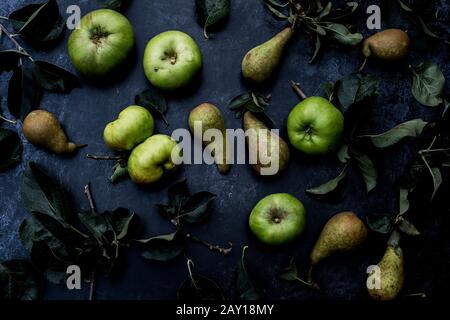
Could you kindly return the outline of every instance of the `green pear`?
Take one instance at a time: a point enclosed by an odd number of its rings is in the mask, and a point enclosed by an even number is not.
[[[398,296],[402,289],[404,281],[404,261],[402,249],[399,245],[399,241],[400,237],[398,232],[396,230],[391,236],[388,242],[388,245],[384,255],[380,262],[378,263],[380,280],[380,287],[368,288],[368,292],[371,297],[376,300],[393,300]],[[369,277],[374,276],[371,273]],[[377,271],[373,270],[372,273]]]
[[[133,105],[124,109],[119,115],[118,119],[108,124],[104,131],[104,140],[107,146],[112,149],[118,151],[128,151],[134,148],[138,144],[145,140],[153,134],[154,130],[154,120],[150,112],[146,109],[140,106]]]
[[[311,266],[314,266],[324,259],[337,252],[350,251],[364,242],[368,234],[368,229],[362,220],[353,212],[342,212],[332,217],[325,225],[310,255]]]
[[[263,83],[270,79],[271,76],[278,66],[281,60],[284,49],[294,33],[293,29],[289,27],[280,32],[273,38],[249,51],[245,56],[242,62],[242,73],[245,78],[257,84]]]
[[[219,172],[223,174],[228,173],[231,167],[229,159],[227,157],[227,150],[228,140],[227,142],[225,123],[221,111],[215,106],[209,103],[205,103],[198,106],[191,111],[189,118],[189,126],[196,138],[202,140],[206,147],[212,150]],[[223,139],[220,141],[205,141],[204,136],[205,132],[210,129],[218,129],[222,134]],[[202,128],[201,133],[194,129],[196,124],[201,124]]]
[[[399,60],[405,57],[408,53],[409,48],[410,44],[410,39],[407,33],[402,30],[398,29],[387,29],[377,33],[369,37],[363,42],[362,49],[363,54],[366,58],[373,57],[383,60],[391,61],[394,60]]]
[[[281,171],[287,167],[290,159],[290,151],[286,142],[280,137],[269,129],[263,122],[258,119],[250,112],[245,112],[243,119],[243,124],[246,135],[250,159],[256,159],[256,163],[251,164],[253,168],[259,175],[273,175]],[[251,129],[253,129],[255,134],[252,134]]]
[[[75,152],[80,147],[74,143],[69,141],[58,120],[52,113],[44,110],[35,110],[28,114],[23,123],[23,131],[24,135],[29,142],[36,146],[41,147],[55,154],[69,154]]]
[[[149,185],[155,183],[161,179],[165,172],[175,170],[178,165],[181,164],[180,155],[181,148],[178,146],[177,142],[167,135],[158,134],[150,137],[142,143],[133,149],[128,160],[128,170],[130,177],[136,184],[143,185]]]

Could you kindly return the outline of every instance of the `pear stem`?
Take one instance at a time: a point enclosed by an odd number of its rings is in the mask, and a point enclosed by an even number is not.
[[[0,119],[11,124],[15,125],[17,122],[18,121],[11,120],[6,118],[1,115],[0,114]]]
[[[320,288],[317,283],[316,284],[313,280],[312,274],[313,270],[313,265],[311,265],[309,271],[308,270],[307,282],[310,287],[316,290],[320,290]]]
[[[297,83],[292,80],[291,81],[291,85],[295,92],[298,94],[300,98],[305,99],[307,98],[307,96],[304,92],[300,87],[299,83]]]
[[[81,149],[86,147],[89,145],[87,144],[80,144],[78,145],[77,143],[76,147],[77,149]]]

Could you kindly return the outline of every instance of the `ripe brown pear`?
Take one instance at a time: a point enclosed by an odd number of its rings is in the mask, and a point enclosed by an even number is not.
[[[196,136],[196,138],[202,140],[202,141],[206,147],[213,151],[215,160],[219,171],[221,174],[225,174],[229,172],[231,168],[230,162],[227,157],[227,145],[228,143],[226,135],[226,129],[223,116],[220,110],[215,106],[209,103],[205,103],[198,106],[191,111],[189,118],[189,126],[191,130]],[[221,142],[221,147],[219,141],[204,141],[204,133],[210,129],[217,129],[222,133],[223,139]],[[196,132],[194,129],[196,122],[200,122],[202,126],[201,137],[200,132]]]
[[[399,245],[399,235],[396,230],[392,235],[388,243],[388,245],[384,255],[380,262],[378,263],[380,280],[378,288],[374,287],[368,288],[368,292],[371,297],[376,300],[394,300],[400,293],[403,287],[404,281],[404,261],[402,249]],[[371,273],[369,277],[373,276]],[[376,272],[375,270],[371,272]]]
[[[387,29],[371,36],[364,41],[362,46],[362,50],[363,54],[366,58],[373,57],[383,60],[390,61],[399,60],[405,57],[408,53],[409,48],[410,44],[410,39],[407,33],[402,30],[398,29]]]
[[[256,163],[252,163],[253,168],[259,175],[273,175],[285,169],[288,165],[290,158],[290,152],[288,144],[280,137],[269,129],[263,122],[258,119],[250,112],[245,112],[243,119],[243,125],[247,135],[247,142],[249,150],[250,159],[256,159]],[[271,168],[277,169],[272,174],[263,172],[263,169],[266,169]],[[250,129],[253,129],[255,134],[248,134]]]
[[[366,240],[368,233],[368,229],[362,220],[353,212],[342,212],[334,216],[326,223],[310,255],[311,266],[314,266],[324,259],[337,252],[349,251],[355,248],[361,244]]]
[[[34,145],[45,149],[53,153],[60,155],[73,153],[80,147],[74,143],[69,141],[58,120],[52,113],[44,110],[35,110],[28,114],[23,123],[23,133],[27,140]]]
[[[245,56],[242,62],[242,73],[245,78],[257,84],[263,83],[270,79],[271,76],[278,66],[281,60],[285,47],[294,34],[293,28],[287,27],[271,39],[249,51]]]

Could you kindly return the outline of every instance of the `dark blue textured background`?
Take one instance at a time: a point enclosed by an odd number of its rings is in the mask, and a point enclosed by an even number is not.
[[[227,108],[228,100],[247,89],[240,78],[240,62],[249,49],[266,40],[283,28],[283,24],[274,20],[259,0],[234,0],[230,19],[224,28],[209,41],[203,40],[202,29],[196,24],[193,0],[142,1],[134,0],[125,12],[135,29],[137,43],[134,60],[125,77],[106,87],[86,83],[69,95],[45,94],[41,107],[57,114],[71,140],[80,143],[88,143],[89,147],[70,158],[62,158],[37,149],[25,141],[24,162],[14,169],[0,175],[0,260],[28,257],[18,238],[17,230],[21,222],[28,214],[20,200],[19,181],[26,162],[35,161],[63,184],[73,196],[79,207],[87,208],[82,187],[90,181],[98,209],[103,211],[120,206],[136,211],[146,224],[146,232],[148,236],[173,231],[171,225],[161,218],[154,205],[166,201],[166,190],[151,191],[140,189],[129,180],[114,186],[107,181],[112,164],[87,160],[85,153],[109,153],[102,140],[103,128],[125,107],[132,104],[135,95],[149,86],[143,73],[141,60],[146,43],[152,36],[169,29],[178,29],[188,33],[199,43],[204,57],[204,66],[201,83],[192,93],[170,98],[169,129],[158,120],[157,132],[169,134],[176,128],[187,127],[188,112],[199,103],[211,102],[223,110],[228,128],[237,128],[242,125]],[[187,178],[193,192],[207,190],[218,195],[211,220],[205,225],[193,228],[193,232],[212,242],[223,244],[232,242],[235,248],[230,256],[224,257],[197,245],[190,245],[186,255],[195,261],[195,270],[216,280],[225,290],[228,297],[234,297],[234,271],[243,245],[249,245],[248,256],[249,269],[266,289],[268,298],[299,298],[367,299],[364,287],[366,267],[380,259],[384,250],[383,240],[373,239],[356,253],[333,257],[317,269],[317,278],[323,290],[312,292],[298,285],[279,281],[275,271],[294,254],[302,272],[306,270],[309,252],[321,228],[328,218],[340,211],[352,210],[362,217],[370,213],[395,213],[397,209],[397,192],[393,184],[414,155],[414,142],[383,152],[377,162],[380,173],[379,187],[366,196],[363,182],[358,173],[352,169],[346,196],[341,202],[328,203],[320,202],[305,195],[304,190],[336,176],[340,166],[333,157],[310,158],[294,153],[289,169],[280,176],[268,180],[255,176],[249,166],[234,166],[229,176],[220,176],[215,166],[187,166],[178,173],[177,179]],[[276,81],[266,90],[274,95],[269,112],[286,138],[286,117],[299,100],[290,88],[289,80],[298,80],[309,95],[321,95],[323,82],[334,81],[356,70],[361,61],[359,48],[339,49],[329,48],[317,64],[307,64],[314,48],[307,36],[300,32],[289,46]],[[96,297],[100,299],[168,299],[176,297],[176,289],[187,275],[185,259],[181,257],[166,264],[150,262],[140,258],[137,251],[131,250],[127,257],[126,269],[113,278],[100,278]],[[303,236],[287,248],[269,248],[262,245],[250,234],[247,225],[248,214],[259,199],[275,192],[288,192],[301,199],[307,209],[308,225]],[[419,117],[432,121],[441,111],[429,109],[417,103],[410,94],[410,74],[399,65],[384,65],[371,61],[365,71],[379,75],[382,80],[379,97],[374,99],[369,123],[364,126],[369,133],[382,132],[401,122]],[[450,72],[447,46],[430,44],[421,34],[415,41],[416,30],[393,4],[392,10],[383,10],[383,28],[398,27],[408,29],[413,38],[413,50],[409,58],[410,64],[431,61],[439,64],[448,79]],[[55,47],[42,51],[30,49],[33,55],[72,70],[65,45],[69,32]],[[86,299],[89,285],[85,284],[82,291],[69,291],[63,286],[48,285],[46,299]],[[420,277],[407,274],[405,293],[429,291],[430,285],[426,276]],[[62,14],[68,5],[78,3],[82,9],[83,14],[100,7],[100,1],[59,0]],[[25,0],[7,0],[0,3],[0,15],[7,15],[14,10],[33,1]],[[373,33],[365,28],[365,7],[379,1],[361,1],[359,29],[366,35]],[[430,8],[439,8],[440,18],[449,16],[450,7],[446,1],[436,1]],[[0,96],[5,97],[9,75],[0,77]],[[6,97],[2,99],[2,112],[6,114]]]

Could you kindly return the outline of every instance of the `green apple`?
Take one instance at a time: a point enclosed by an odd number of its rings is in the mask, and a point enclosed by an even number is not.
[[[180,159],[180,153],[181,149],[178,145],[177,142],[167,135],[158,134],[151,137],[146,140],[141,144],[134,148],[128,160],[128,171],[131,178],[134,182],[140,185],[150,185],[160,180],[163,176],[165,171],[171,171],[175,169]]]
[[[80,73],[86,76],[105,76],[113,71],[124,62],[132,49],[135,42],[133,27],[125,16],[113,10],[107,9],[102,9],[91,12],[83,17],[77,27],[70,36],[68,42],[68,52],[73,65]]]
[[[294,108],[289,115],[287,123],[288,136],[292,145],[299,150],[310,155],[318,155],[330,153],[336,150],[341,140],[344,129],[344,118],[341,112],[332,104],[328,100],[321,97],[310,97],[305,99]]]
[[[306,211],[303,205],[298,199],[291,195],[286,193],[271,194],[259,201],[252,211],[249,218],[249,226],[254,235],[262,242],[269,245],[279,245],[288,243],[300,235],[304,230],[306,223]]]
[[[142,142],[152,135],[154,131],[154,120],[150,112],[146,109],[140,106],[133,105],[124,109],[119,115],[118,119],[108,124],[104,131],[104,140],[107,146],[116,151],[128,151],[134,148],[138,144]]]
[[[198,46],[194,40],[188,34],[178,31],[166,31],[156,36],[149,41],[145,50],[143,63],[145,74],[149,81],[156,87],[162,90],[171,91],[181,88],[189,84],[194,77],[200,70],[202,66],[202,55]]]

